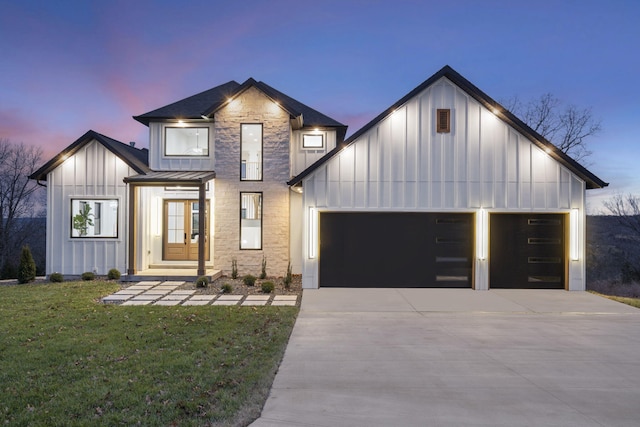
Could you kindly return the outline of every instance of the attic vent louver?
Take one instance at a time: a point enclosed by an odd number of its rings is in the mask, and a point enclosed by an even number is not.
[[[436,129],[437,133],[450,133],[450,109],[437,109],[436,116]]]

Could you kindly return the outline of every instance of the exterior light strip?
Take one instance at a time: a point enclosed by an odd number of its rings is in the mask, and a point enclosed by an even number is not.
[[[309,244],[308,253],[310,259],[315,259],[317,255],[318,235],[318,214],[316,208],[310,208],[309,213]]]
[[[480,209],[476,215],[476,239],[477,255],[478,259],[483,260],[487,259],[488,247],[488,212],[484,209]]]
[[[579,209],[575,208],[571,210],[569,219],[570,221],[569,225],[570,229],[570,256],[571,260],[575,261],[579,260],[580,255],[579,244]]]

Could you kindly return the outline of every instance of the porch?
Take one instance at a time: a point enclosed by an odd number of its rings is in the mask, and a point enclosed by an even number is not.
[[[121,275],[121,281],[126,282],[151,281],[181,281],[194,282],[199,276],[197,267],[189,266],[160,266],[158,267],[152,266],[149,269],[141,270],[133,274]],[[214,269],[207,265],[204,276],[208,277],[210,282],[222,276],[222,271]]]

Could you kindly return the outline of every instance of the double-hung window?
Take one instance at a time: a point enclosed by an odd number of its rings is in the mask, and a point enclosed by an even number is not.
[[[241,154],[240,179],[244,181],[261,181],[263,168],[263,129],[262,124],[241,124]]]

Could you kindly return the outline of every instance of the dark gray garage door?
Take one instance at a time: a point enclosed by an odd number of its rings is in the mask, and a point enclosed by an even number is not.
[[[491,214],[490,219],[490,288],[532,288],[563,289],[565,285],[565,214]]]
[[[473,232],[473,214],[431,213],[321,213],[320,218],[320,236],[319,281],[321,287],[454,287],[467,288],[472,286]]]

